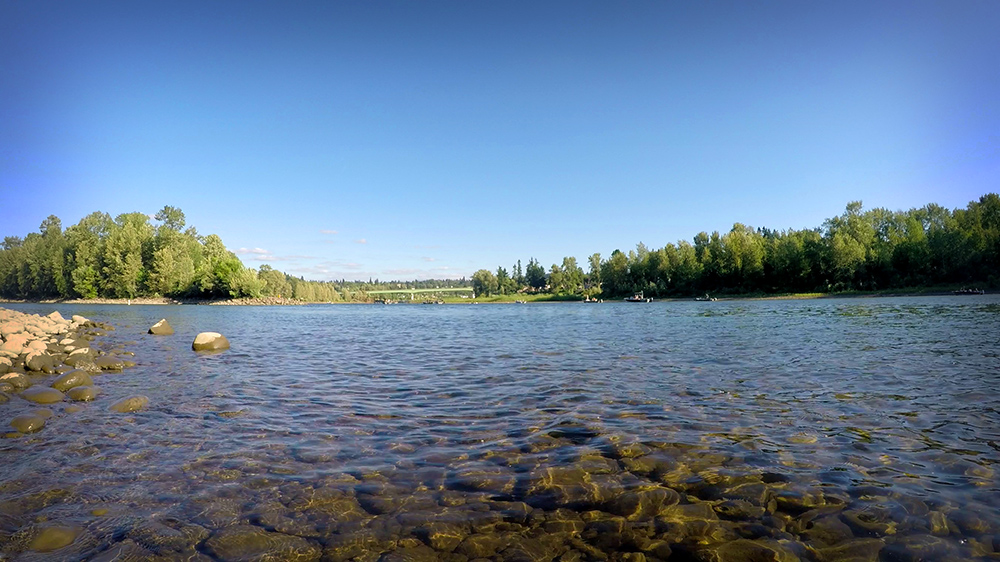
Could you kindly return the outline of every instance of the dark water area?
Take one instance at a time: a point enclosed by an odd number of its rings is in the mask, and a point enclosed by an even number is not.
[[[136,367],[94,378],[103,393],[79,412],[65,412],[68,402],[48,406],[56,413],[40,433],[0,440],[0,560],[818,560],[1000,560],[1000,323],[1000,297],[986,296],[779,301],[420,306],[328,305],[285,307],[3,305],[21,312],[79,314],[117,327],[99,342],[105,350],[132,350]],[[30,545],[43,528],[57,525],[75,530],[75,540],[56,552],[39,552]],[[190,343],[203,330],[226,334],[233,348],[220,354],[195,354]],[[138,393],[151,399],[148,409],[126,415],[107,411],[112,402]],[[37,406],[15,396],[0,408],[1,423]],[[165,316],[177,332],[172,336],[145,335],[147,327]]]

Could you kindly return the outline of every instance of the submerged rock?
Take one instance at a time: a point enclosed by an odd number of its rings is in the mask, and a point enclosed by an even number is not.
[[[860,539],[848,540],[829,547],[816,550],[818,560],[825,562],[829,561],[860,562],[877,562],[879,559],[879,554],[884,546],[884,542],[879,539],[868,538],[870,539]]]
[[[226,562],[264,562],[297,561],[303,562],[320,560],[321,550],[302,537],[267,531],[262,528],[249,525],[235,525],[222,529],[211,536],[204,544],[207,551],[214,556]]]
[[[110,408],[113,411],[121,413],[128,413],[140,410],[146,407],[150,401],[146,396],[135,396],[123,399],[113,404]]]
[[[122,371],[126,366],[126,362],[118,357],[112,356],[103,356],[98,358],[93,362],[101,371]]]
[[[162,319],[149,328],[148,333],[155,335],[171,335],[175,333],[173,329],[166,319]]]
[[[33,414],[29,415],[21,415],[14,418],[9,424],[21,433],[30,433],[41,430],[45,425],[46,421],[44,417]]]
[[[32,540],[29,546],[30,550],[44,553],[60,549],[73,543],[79,533],[79,529],[71,527],[59,526],[53,526],[42,529]]]
[[[657,487],[653,488],[628,491],[617,496],[608,503],[607,510],[611,513],[625,517],[629,520],[647,519],[659,515],[663,509],[670,507],[679,503],[681,495],[669,488]]]
[[[94,400],[100,391],[98,387],[94,386],[79,386],[72,388],[67,392],[67,396],[74,401],[90,401]]]
[[[93,385],[93,380],[87,372],[79,369],[74,369],[63,374],[54,381],[51,386],[57,390],[64,392],[76,387]]]
[[[192,345],[192,349],[196,351],[212,351],[229,349],[230,345],[228,339],[224,336],[215,332],[202,332],[197,335]]]
[[[21,397],[32,402],[43,404],[57,403],[63,400],[64,394],[58,390],[51,388],[34,387],[24,390],[20,395]]]

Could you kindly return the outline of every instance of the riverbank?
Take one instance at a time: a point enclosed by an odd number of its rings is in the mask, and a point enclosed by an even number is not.
[[[308,304],[300,300],[276,297],[225,299],[177,299],[166,297],[141,297],[133,299],[112,299],[106,298],[84,299],[56,299],[26,300],[0,299],[0,304],[13,303],[53,304],[118,305],[204,305],[227,306],[283,306]]]
[[[308,302],[295,299],[276,297],[226,299],[178,299],[166,297],[141,297],[133,299],[115,299],[107,298],[85,299],[53,299],[31,300],[0,299],[0,304],[9,303],[111,305],[198,305],[221,306],[294,306],[312,304],[382,304],[372,301]],[[819,299],[897,297],[922,296],[951,296],[963,286],[936,286],[919,288],[902,288],[872,291],[819,292],[770,294],[766,293],[720,294],[710,294],[717,301],[798,300]],[[444,296],[427,301],[399,300],[392,304],[494,304],[572,302],[583,302],[585,298],[579,295],[541,293],[518,293],[475,298],[465,298],[458,296]],[[654,302],[687,302],[695,300],[697,296],[669,297],[654,297]],[[601,302],[621,302],[621,297],[598,297]],[[985,294],[992,294],[988,289]]]
[[[133,353],[120,349],[113,350],[102,349],[96,340],[114,330],[113,326],[75,315],[70,319],[64,319],[57,310],[44,316],[0,308],[0,404],[12,404],[12,397],[19,396],[24,402],[19,401],[4,412],[15,414],[7,425],[15,431],[0,433],[1,438],[17,438],[43,430],[49,420],[83,411],[81,404],[95,401],[102,393],[102,389],[94,384],[94,377],[105,372],[119,372],[136,364],[128,358]],[[125,405],[120,401],[110,405],[109,410],[121,413],[134,411],[147,403],[149,399],[139,396],[129,398]]]

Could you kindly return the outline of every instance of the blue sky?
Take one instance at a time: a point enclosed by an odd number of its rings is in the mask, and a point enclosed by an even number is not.
[[[869,2],[259,2],[61,2],[0,0],[0,236],[27,234],[53,213],[67,226],[93,211],[154,213],[165,205],[180,207],[202,234],[216,233],[252,268],[264,263],[309,279],[399,279],[457,277],[535,257],[544,265],[644,244],[653,248],[739,223],[780,229],[814,227],[859,198],[869,208],[908,209],[934,201],[952,209],[1000,188],[1000,3],[993,0]]]

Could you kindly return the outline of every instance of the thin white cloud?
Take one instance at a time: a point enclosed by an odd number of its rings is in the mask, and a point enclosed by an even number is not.
[[[247,258],[249,260],[266,262],[271,261],[291,261],[308,260],[319,259],[313,256],[301,255],[277,256],[269,254],[265,255],[257,255]]]
[[[362,239],[355,240],[356,243],[361,244],[366,244],[369,242],[364,238],[360,238]]]
[[[422,257],[421,260],[427,262],[433,262],[437,261],[435,258],[431,257]]]
[[[336,230],[322,229],[324,230],[320,230],[320,233],[334,235],[340,233]]]
[[[240,254],[270,255],[270,251],[262,248],[250,248],[252,249],[244,248],[240,248],[236,250],[233,253]]]

